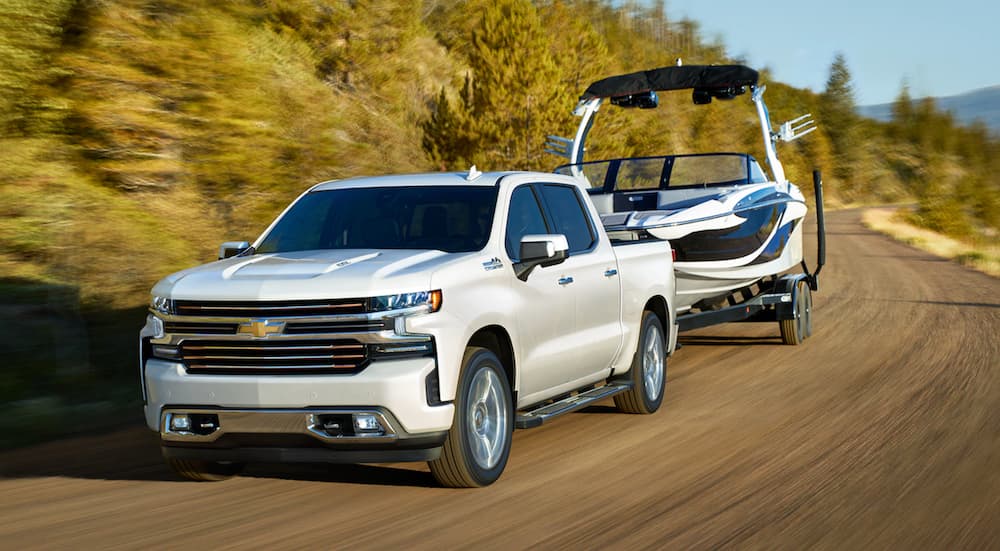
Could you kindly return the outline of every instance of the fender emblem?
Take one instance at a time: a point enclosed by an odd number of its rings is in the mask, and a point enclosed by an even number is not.
[[[482,265],[485,271],[490,271],[502,268],[503,264],[499,258],[494,257],[490,260],[482,263]]]

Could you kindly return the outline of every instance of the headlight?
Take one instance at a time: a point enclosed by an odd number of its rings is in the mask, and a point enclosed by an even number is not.
[[[172,312],[172,301],[166,297],[152,296],[150,303],[150,308],[153,312],[166,315],[170,315]]]
[[[442,302],[442,290],[436,290],[432,291],[427,291],[381,296],[372,298],[372,311],[386,311],[412,308],[422,306],[428,307],[428,312],[435,312],[440,309]]]

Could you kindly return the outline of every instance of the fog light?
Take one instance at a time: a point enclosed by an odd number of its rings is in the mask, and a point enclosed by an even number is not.
[[[368,434],[375,433],[382,433],[383,429],[376,416],[372,414],[355,414],[354,417],[355,432],[359,434],[364,433]]]
[[[191,430],[191,420],[186,414],[173,414],[170,419],[170,431],[186,432]]]

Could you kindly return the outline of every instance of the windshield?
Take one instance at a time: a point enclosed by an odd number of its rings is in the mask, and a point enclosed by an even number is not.
[[[481,250],[489,239],[497,194],[496,186],[432,186],[352,188],[312,192],[298,200],[268,234],[257,249],[256,253],[267,253],[325,249],[434,249],[446,252],[471,252]]]
[[[763,183],[768,180],[756,160],[751,155],[735,153],[719,153],[614,159],[559,166],[555,173],[584,177],[589,181],[591,193],[609,193],[615,191],[631,191],[699,187],[728,186]]]

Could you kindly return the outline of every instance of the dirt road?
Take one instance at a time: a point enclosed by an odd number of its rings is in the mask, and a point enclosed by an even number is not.
[[[720,548],[1000,548],[1000,281],[924,254],[863,229],[856,210],[828,214],[829,262],[815,300],[815,336],[800,347],[780,346],[776,325],[735,324],[686,334],[669,365],[665,406],[653,417],[618,414],[609,405],[593,407],[534,430],[516,432],[508,469],[495,486],[478,490],[437,489],[424,465],[360,466],[251,466],[244,476],[219,484],[176,482],[161,464],[154,438],[140,427],[0,455],[0,548],[397,548]]]

